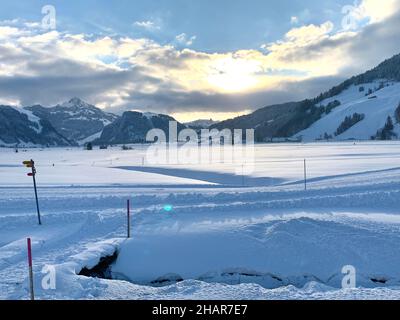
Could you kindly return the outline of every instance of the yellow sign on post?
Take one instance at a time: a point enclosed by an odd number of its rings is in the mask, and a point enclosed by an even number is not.
[[[32,168],[33,164],[32,161],[24,161],[23,164],[25,167]]]
[[[36,201],[37,212],[39,225],[41,225],[41,221],[39,205],[38,199],[36,182],[35,175],[36,175],[35,162],[32,160],[27,160],[29,161],[24,161],[22,162],[25,167],[30,168],[31,168],[31,173],[30,171],[27,175],[33,178],[33,182],[35,195]]]

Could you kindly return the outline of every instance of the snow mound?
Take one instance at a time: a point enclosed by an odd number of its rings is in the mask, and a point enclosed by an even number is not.
[[[111,270],[114,274],[130,279],[133,283],[162,285],[159,280],[163,279],[164,284],[168,284],[178,278],[184,280],[190,279],[231,284],[256,283],[268,288],[276,288],[289,285],[302,286],[311,281],[315,281],[334,287],[340,287],[343,276],[342,269],[346,264],[356,267],[358,284],[367,287],[398,283],[400,279],[400,272],[397,267],[400,263],[399,234],[388,232],[384,238],[381,230],[375,230],[367,225],[359,226],[309,218],[295,218],[288,220],[275,220],[270,222],[245,225],[238,229],[227,229],[189,231],[181,230],[176,233],[141,235],[123,244],[117,261]],[[169,279],[167,275],[173,275],[173,279]]]

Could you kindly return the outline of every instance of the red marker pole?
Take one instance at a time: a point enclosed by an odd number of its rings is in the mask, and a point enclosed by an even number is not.
[[[307,166],[306,159],[304,159],[304,190],[307,191]]]
[[[27,238],[28,256],[29,272],[30,290],[30,296],[31,300],[34,300],[34,293],[33,281],[33,277],[32,258],[32,254],[31,243],[31,239],[29,238]]]
[[[127,203],[127,238],[130,238],[130,201],[128,198]]]

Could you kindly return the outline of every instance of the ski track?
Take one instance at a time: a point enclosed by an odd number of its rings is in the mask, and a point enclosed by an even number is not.
[[[73,195],[65,196],[67,189],[42,190],[43,219],[50,228],[57,224],[66,224],[70,227],[68,232],[60,234],[57,241],[44,239],[34,243],[36,272],[41,273],[38,266],[61,263],[78,254],[86,247],[93,243],[112,238],[120,238],[124,236],[125,211],[124,207],[127,196],[131,195],[133,202],[133,234],[160,231],[174,228],[178,229],[188,226],[203,228],[259,223],[261,221],[277,221],[289,216],[295,217],[308,216],[318,219],[353,223],[357,219],[358,226],[366,228],[381,228],[383,232],[389,230],[400,231],[400,216],[396,224],[376,224],[365,212],[378,207],[382,210],[382,203],[386,204],[389,209],[400,205],[400,183],[374,183],[368,186],[353,186],[300,191],[272,189],[263,191],[221,192],[214,195],[205,193],[176,193],[135,195],[134,190],[127,190],[125,194],[104,196],[94,192],[89,197],[85,197],[83,190],[76,190]],[[9,243],[3,243],[0,249],[0,278],[8,280],[1,282],[1,298],[21,298],[21,291],[27,294],[26,281],[26,258],[21,238]],[[21,201],[21,190],[10,191],[0,198],[0,203],[8,202],[9,207],[15,206],[19,209],[10,214],[0,213],[0,229],[12,223],[34,224],[36,217],[32,208],[32,203]],[[190,283],[176,284],[177,293],[167,295],[163,287],[151,298],[182,298],[181,287]],[[274,292],[257,287],[257,298],[274,298]],[[324,214],[305,214],[307,208],[327,208]],[[352,207],[357,208],[360,214],[341,214],[340,212]],[[162,208],[167,202],[175,206],[172,213],[165,213]],[[86,210],[92,205],[98,205],[101,210]],[[64,201],[72,204],[67,208],[59,205]],[[281,294],[283,289],[274,289],[277,297]],[[228,290],[223,297],[236,296]],[[318,299],[318,295],[310,293],[309,299]],[[194,282],[200,291],[205,288],[197,282]],[[292,288],[291,296],[296,298],[296,289]],[[148,298],[148,294],[141,296],[136,294],[136,298]],[[366,298],[374,291],[365,290]],[[194,288],[193,297],[201,297],[201,293],[196,294]],[[335,300],[335,293],[330,291],[331,298]],[[13,252],[12,246],[18,241]],[[246,216],[241,215],[245,210]],[[326,298],[326,294],[319,296]],[[57,208],[62,210],[56,213]],[[374,218],[379,221],[379,217]]]

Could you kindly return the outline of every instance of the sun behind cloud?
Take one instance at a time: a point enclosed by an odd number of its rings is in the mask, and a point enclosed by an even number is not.
[[[257,60],[235,59],[229,56],[212,62],[210,66],[211,72],[207,78],[208,83],[215,88],[224,92],[238,92],[251,89],[257,86],[260,82],[257,74],[263,71],[261,63]]]

